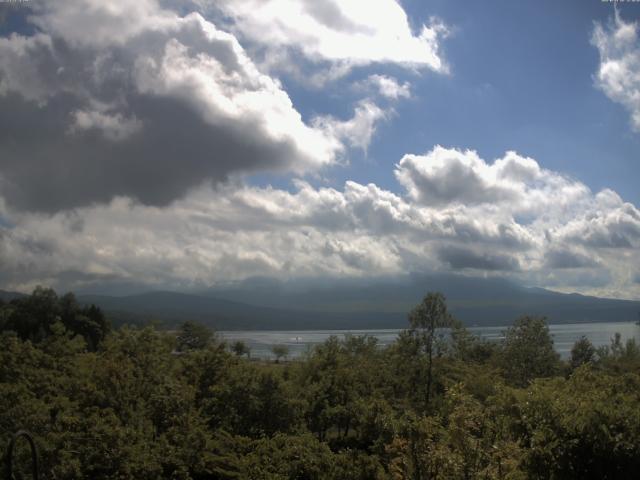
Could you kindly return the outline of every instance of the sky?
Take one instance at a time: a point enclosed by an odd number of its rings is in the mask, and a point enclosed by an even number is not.
[[[591,0],[552,1],[338,0],[32,0],[0,3],[0,289],[28,291],[41,283],[65,290],[100,291],[117,286],[146,289],[197,290],[263,276],[290,281],[383,278],[419,272],[504,277],[529,286],[619,298],[640,298],[640,3]]]

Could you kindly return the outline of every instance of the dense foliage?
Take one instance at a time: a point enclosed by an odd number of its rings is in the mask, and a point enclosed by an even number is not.
[[[610,347],[595,349],[585,338],[576,343],[570,361],[562,362],[555,353],[544,319],[525,317],[515,322],[501,343],[488,343],[476,338],[449,317],[442,296],[429,294],[411,315],[410,328],[393,344],[382,349],[372,337],[331,338],[301,360],[272,362],[250,360],[246,345],[226,346],[197,325],[186,323],[178,335],[149,328],[123,328],[110,332],[98,309],[78,306],[71,295],[58,298],[51,290],[38,289],[31,297],[0,305],[0,438],[8,440],[10,434],[24,427],[34,434],[40,448],[45,478],[54,479],[409,479],[579,479],[635,478],[640,467],[640,351],[635,343],[614,338]],[[450,334],[442,335],[441,326],[451,327]]]
[[[5,305],[0,299],[0,331],[14,331],[21,340],[29,340],[36,343],[45,340],[61,328],[73,335],[78,335],[84,338],[87,348],[94,351],[110,330],[110,326],[101,310],[95,306],[80,306],[72,292],[60,297],[51,289],[37,287],[31,296],[14,299]]]

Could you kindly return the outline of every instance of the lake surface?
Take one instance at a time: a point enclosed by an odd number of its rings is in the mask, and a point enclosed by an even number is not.
[[[358,335],[367,335],[376,337],[380,345],[387,345],[395,341],[401,329],[380,329],[376,330],[298,330],[276,331],[221,331],[217,334],[227,342],[242,340],[251,348],[251,358],[270,359],[274,357],[270,349],[275,345],[286,345],[289,349],[289,358],[296,358],[311,350],[315,346],[323,342],[333,335],[343,339],[347,334]],[[616,332],[620,333],[623,341],[634,337],[640,343],[640,326],[629,322],[604,323],[550,324],[549,329],[553,337],[555,348],[563,358],[567,358],[575,341],[585,335],[595,346],[609,345],[612,338]],[[507,326],[468,327],[468,330],[484,339],[496,341],[502,338]]]

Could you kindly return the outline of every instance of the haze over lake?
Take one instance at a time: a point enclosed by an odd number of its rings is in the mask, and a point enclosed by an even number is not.
[[[286,345],[289,349],[289,358],[298,358],[317,345],[321,344],[331,336],[337,336],[341,339],[350,334],[360,336],[367,335],[376,337],[381,346],[386,346],[394,342],[401,329],[366,329],[362,330],[291,330],[269,331],[224,331],[218,332],[220,338],[230,343],[239,340],[243,341],[251,348],[251,358],[269,359],[274,358],[271,348],[275,345]],[[568,358],[574,342],[582,336],[586,337],[597,347],[609,345],[615,333],[620,333],[623,341],[633,338],[640,342],[640,326],[629,322],[603,323],[549,324],[549,330],[553,337],[555,350],[564,358]],[[507,327],[503,326],[488,326],[484,327],[470,327],[468,330],[484,339],[495,341],[501,339]]]

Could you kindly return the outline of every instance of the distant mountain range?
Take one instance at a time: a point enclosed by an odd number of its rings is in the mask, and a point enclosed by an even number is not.
[[[0,300],[5,301],[3,302],[8,302],[16,298],[21,298],[21,297],[25,296],[25,294],[17,292],[6,291],[0,290]]]
[[[445,294],[450,311],[467,325],[509,325],[518,317],[525,314],[546,316],[551,323],[602,322],[611,321],[636,321],[640,312],[640,301],[632,301],[600,298],[574,294],[565,294],[540,288],[530,288],[502,278],[484,278],[455,275],[419,275],[415,274],[393,279],[377,279],[368,281],[337,280],[332,283],[295,282],[285,283],[266,278],[251,279],[232,287],[211,289],[203,294],[211,297],[288,311],[302,312],[321,315],[320,323],[325,320],[336,326],[345,321],[345,328],[357,328],[369,321],[374,329],[385,325],[391,328],[407,326],[407,313],[430,291],[438,291]]]
[[[170,327],[186,320],[200,321],[220,330],[247,329],[337,329],[402,328],[407,326],[407,314],[428,291],[439,291],[445,294],[450,311],[467,325],[507,325],[520,316],[525,314],[546,316],[550,323],[637,321],[640,311],[640,301],[615,300],[572,294],[564,294],[540,288],[528,288],[504,279],[468,277],[453,275],[408,275],[397,279],[378,279],[365,281],[339,280],[332,282],[315,282],[311,281],[283,282],[266,278],[255,278],[231,286],[219,287],[196,293],[181,293],[160,291],[124,296],[82,294],[78,296],[79,302],[99,305],[109,316],[115,324],[157,322]],[[0,297],[6,301],[20,294],[0,291]]]

